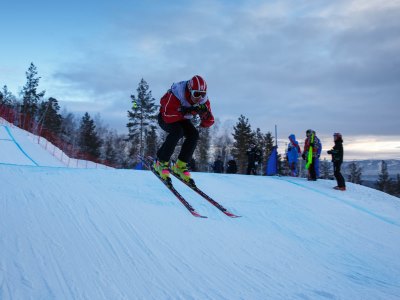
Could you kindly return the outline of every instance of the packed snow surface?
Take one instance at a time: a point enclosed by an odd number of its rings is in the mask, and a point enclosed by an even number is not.
[[[400,299],[400,199],[366,187],[350,184],[346,192],[333,190],[334,181],[322,180],[311,182],[298,178],[192,173],[197,185],[230,210],[243,217],[234,219],[229,218],[181,183],[174,181],[176,187],[200,213],[206,215],[208,219],[194,218],[165,186],[149,171],[132,170],[68,168],[48,152],[25,132],[4,122],[0,127],[0,299],[293,299]]]

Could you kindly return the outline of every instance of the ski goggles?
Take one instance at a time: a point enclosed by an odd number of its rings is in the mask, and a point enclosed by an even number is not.
[[[191,90],[190,92],[192,97],[196,99],[204,98],[206,95],[206,91],[195,90]]]

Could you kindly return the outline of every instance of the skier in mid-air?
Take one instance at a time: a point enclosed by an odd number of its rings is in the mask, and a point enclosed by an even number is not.
[[[191,160],[196,147],[199,136],[199,132],[193,124],[191,120],[197,115],[199,116],[201,121],[200,126],[206,128],[214,125],[214,118],[212,113],[209,99],[207,93],[207,83],[201,76],[195,75],[190,80],[174,83],[164,96],[160,99],[160,111],[158,117],[158,122],[161,128],[168,133],[164,142],[157,152],[157,158],[153,166],[155,170],[163,180],[168,180],[170,175],[169,166],[169,162],[177,144],[182,137],[185,138],[179,154],[176,163],[171,166],[173,172],[186,182],[190,182],[191,176],[187,165]]]

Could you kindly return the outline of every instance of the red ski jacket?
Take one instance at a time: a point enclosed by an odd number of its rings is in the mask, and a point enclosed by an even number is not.
[[[161,98],[160,103],[160,112],[163,119],[165,123],[172,123],[181,121],[186,119],[190,119],[197,114],[197,112],[193,112],[189,114],[183,114],[180,110],[181,106],[186,107],[190,107],[194,105],[190,98],[190,95],[188,91],[183,88],[186,86],[186,82],[179,82],[181,83],[174,84],[170,90]],[[208,128],[214,124],[214,117],[212,113],[209,99],[206,97],[198,103],[207,105],[208,112],[199,114],[201,121],[200,126]],[[180,97],[181,99],[177,98]]]

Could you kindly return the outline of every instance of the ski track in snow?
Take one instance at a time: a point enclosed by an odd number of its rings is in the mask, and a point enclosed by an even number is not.
[[[197,185],[228,209],[243,217],[235,219],[229,218],[177,180],[173,180],[176,187],[200,213],[207,215],[208,219],[195,219],[149,171],[122,170],[70,169],[65,167],[36,144],[20,129],[0,125],[0,299],[291,299],[400,299],[400,230],[399,226],[400,206],[399,199],[365,187],[349,184],[346,192],[332,190],[333,181],[308,182],[303,179],[220,174],[192,173]],[[17,143],[40,166],[36,166],[16,147]]]
[[[363,207],[352,202],[351,199],[346,199],[346,194],[345,194],[340,197],[337,196],[322,190],[315,187],[307,186],[298,182],[296,182],[293,180],[284,179],[281,177],[274,177],[283,180],[284,180],[291,183],[313,191],[317,193],[328,197],[341,202],[353,208],[363,212],[372,216],[384,222],[400,227],[400,224],[394,220],[385,217],[377,214]],[[364,196],[361,193],[360,197]]]

